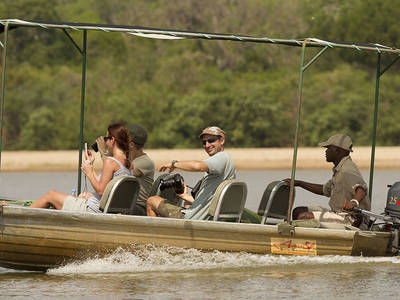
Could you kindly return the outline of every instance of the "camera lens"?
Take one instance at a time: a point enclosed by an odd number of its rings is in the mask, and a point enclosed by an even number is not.
[[[176,194],[182,194],[184,191],[184,181],[183,177],[179,174],[175,174],[171,176],[161,180],[160,183],[160,190],[162,191],[169,188],[173,188]]]

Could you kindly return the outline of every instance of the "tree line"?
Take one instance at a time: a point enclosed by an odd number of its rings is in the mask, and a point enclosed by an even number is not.
[[[92,142],[99,135],[105,134],[106,126],[112,122],[140,123],[149,131],[148,148],[191,148],[200,146],[197,137],[201,129],[212,123],[223,128],[228,132],[228,145],[234,147],[286,147],[292,145],[295,125],[301,48],[284,46],[201,40],[186,40],[168,41],[147,39],[124,34],[88,31],[88,46],[85,130],[85,141]],[[371,0],[288,0],[284,1],[266,0],[201,0],[132,0],[128,1],[108,0],[3,0],[0,4],[1,19],[12,18],[31,20],[99,23],[238,34],[276,38],[314,37],[336,41],[351,41],[397,46],[399,35],[396,23],[400,8],[399,1]],[[9,32],[5,104],[4,149],[78,149],[81,76],[81,56],[61,31],[32,28],[20,28]],[[371,139],[377,54],[349,50],[331,49],[306,71],[304,79],[302,121],[300,140],[301,146],[314,146],[334,133],[347,132],[357,145],[370,145]],[[400,107],[396,102],[400,85],[399,66],[395,65],[381,79],[378,136],[378,145],[398,145],[400,137],[400,126],[397,117]],[[82,32],[72,32],[71,36],[81,44]],[[383,65],[395,58],[383,55]],[[307,50],[308,58],[318,50]]]

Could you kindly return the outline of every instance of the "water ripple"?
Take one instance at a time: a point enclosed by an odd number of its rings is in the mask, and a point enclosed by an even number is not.
[[[289,256],[267,255],[244,253],[212,251],[206,252],[194,249],[185,249],[174,247],[162,247],[150,245],[135,246],[132,251],[118,249],[105,257],[97,257],[77,262],[71,263],[56,269],[49,270],[48,274],[68,274],[113,273],[167,271],[198,270],[205,269],[241,268],[271,266],[306,265],[361,264],[400,264],[400,257],[361,257],[339,256]]]

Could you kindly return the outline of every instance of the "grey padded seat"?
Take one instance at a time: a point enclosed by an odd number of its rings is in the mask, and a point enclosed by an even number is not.
[[[282,219],[285,220],[287,219],[287,215],[289,203],[289,199],[290,187],[288,183],[284,181],[272,181],[267,187],[263,194],[258,210],[258,215],[262,216],[261,224],[265,224],[268,218]]]
[[[229,221],[234,219],[236,222],[240,222],[246,199],[247,195],[247,187],[246,183],[239,181],[235,179],[230,179],[222,182],[218,187],[212,199],[208,212],[208,220],[220,221],[225,220]]]
[[[102,212],[106,213],[121,213],[123,214],[132,215],[135,207],[139,192],[140,188],[140,184],[137,178],[133,176],[124,175],[122,176],[118,176],[114,178],[108,183],[104,192],[101,198],[99,207]]]

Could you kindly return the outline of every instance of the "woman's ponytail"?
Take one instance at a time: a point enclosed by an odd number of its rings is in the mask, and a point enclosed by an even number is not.
[[[131,163],[129,159],[131,138],[129,131],[127,127],[119,123],[115,123],[117,124],[113,124],[108,127],[108,131],[115,139],[118,146],[124,153],[126,157],[125,160],[125,165],[128,170],[131,166]]]

